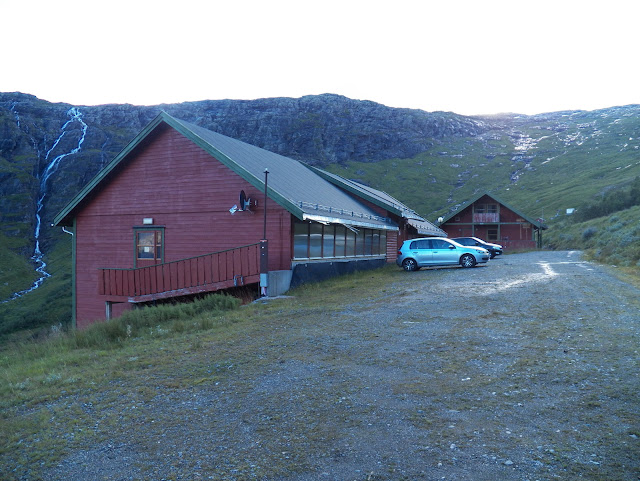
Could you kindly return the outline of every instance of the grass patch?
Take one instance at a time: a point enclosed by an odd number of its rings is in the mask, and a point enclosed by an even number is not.
[[[197,330],[206,330],[211,328],[215,325],[210,313],[229,311],[237,308],[240,304],[240,300],[236,298],[222,294],[212,294],[188,303],[172,304],[164,304],[152,307],[148,306],[128,311],[118,318],[108,322],[95,323],[86,329],[73,332],[69,336],[69,340],[75,347],[84,348],[107,348],[118,346],[132,338],[136,338],[145,334],[156,335],[162,335],[171,332],[179,333]]]
[[[9,337],[18,338],[25,338],[42,335],[46,335],[51,326],[58,325],[65,328],[69,326],[71,319],[71,266],[69,257],[70,247],[70,236],[65,235],[61,240],[52,245],[52,249],[46,256],[47,270],[52,276],[44,280],[39,288],[19,298],[0,305],[0,342],[6,342]],[[33,266],[29,266],[27,277],[35,280]],[[12,292],[16,291],[16,284],[12,284]],[[21,285],[25,290],[30,285]]]
[[[575,314],[568,296],[559,296],[558,305],[534,307],[523,299],[522,314],[502,305],[509,294],[496,293],[490,298],[471,293],[472,300],[447,295],[453,284],[467,285],[470,274],[493,283],[493,271],[452,269],[423,271],[410,276],[395,266],[363,271],[292,290],[290,296],[241,306],[209,299],[207,306],[166,306],[132,311],[118,319],[94,327],[95,333],[80,343],[73,333],[51,331],[45,341],[8,346],[0,354],[1,464],[18,468],[18,475],[0,470],[0,477],[37,479],[62,460],[75,463],[74,452],[127,454],[144,472],[131,474],[137,478],[180,479],[179,473],[197,473],[217,479],[273,479],[335,467],[372,455],[373,464],[354,462],[362,479],[400,479],[392,469],[400,460],[385,446],[408,436],[418,440],[426,457],[447,466],[491,455],[523,465],[532,455],[541,462],[539,478],[570,470],[567,479],[578,479],[585,467],[571,464],[580,454],[607,465],[609,480],[629,468],[611,468],[608,447],[590,448],[599,428],[584,423],[612,424],[623,432],[610,443],[633,442],[639,427],[632,417],[633,384],[625,373],[636,371],[629,355],[637,348],[624,325],[618,334],[605,327],[600,345],[594,345],[599,317],[575,332],[583,313]],[[398,296],[418,288],[425,294],[402,306],[392,304]],[[618,457],[624,462],[631,448],[622,446]],[[614,394],[621,397],[615,410],[610,407]],[[605,363],[599,350],[616,356]],[[616,348],[603,341],[615,338]],[[584,432],[571,431],[570,426],[579,426]],[[513,453],[525,453],[524,458],[511,457]],[[614,384],[613,376],[627,376]]]
[[[37,277],[34,268],[26,258],[14,251],[19,248],[24,250],[26,242],[20,240],[16,237],[8,237],[0,232],[0,301],[7,299],[17,290],[26,289],[34,282]]]
[[[625,268],[625,275],[631,278],[640,279],[640,221],[640,206],[636,206],[620,211],[611,216],[606,216],[582,222],[576,222],[570,217],[556,221],[545,235],[544,243],[548,246],[555,249],[584,251],[588,259],[604,264],[614,265]]]

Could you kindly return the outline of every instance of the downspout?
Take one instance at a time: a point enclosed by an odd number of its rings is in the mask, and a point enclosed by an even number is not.
[[[73,329],[76,330],[76,241],[74,233],[75,229],[75,223],[76,221],[74,217],[73,224],[73,232],[68,230],[63,226],[61,227],[63,232],[68,234],[72,236],[72,300],[72,315],[71,324]]]
[[[76,314],[77,308],[76,283],[76,269],[77,271],[76,262],[77,264],[76,254],[77,250],[75,233],[77,229],[76,223],[76,219],[74,216],[73,220],[73,224],[72,228],[73,232],[69,232],[72,236],[72,301],[72,315],[71,324],[73,329],[76,330],[77,328],[77,318]]]

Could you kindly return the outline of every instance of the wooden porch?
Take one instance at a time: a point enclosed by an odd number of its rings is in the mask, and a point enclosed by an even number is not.
[[[100,295],[107,296],[113,301],[137,303],[207,292],[211,292],[232,287],[256,283],[260,282],[261,264],[264,270],[266,265],[267,242],[258,243],[222,251],[155,265],[136,268],[99,268],[99,281],[98,290]]]

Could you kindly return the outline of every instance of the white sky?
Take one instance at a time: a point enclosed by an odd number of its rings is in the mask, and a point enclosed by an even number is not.
[[[636,0],[382,0],[292,0],[127,0],[0,0],[0,92],[21,91],[49,101],[85,105],[123,103],[146,105],[208,99],[248,99],[334,93],[395,107],[451,111],[466,115],[514,112],[529,114],[570,109],[594,109],[640,102],[640,3]]]

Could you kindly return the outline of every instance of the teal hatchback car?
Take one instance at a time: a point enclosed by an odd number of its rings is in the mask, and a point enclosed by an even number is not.
[[[469,246],[464,246],[450,239],[449,238],[421,238],[404,241],[401,247],[398,251],[398,256],[396,260],[397,265],[407,271],[415,271],[422,267],[437,266],[458,265],[468,268],[487,262],[490,258],[489,251],[481,247]]]

